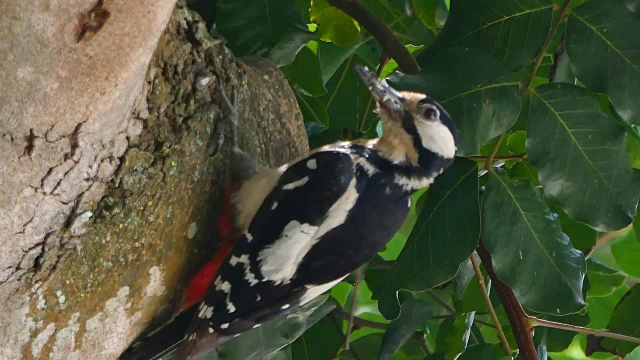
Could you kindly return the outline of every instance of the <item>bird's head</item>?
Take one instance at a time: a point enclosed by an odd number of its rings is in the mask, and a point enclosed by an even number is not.
[[[434,100],[424,94],[411,92],[401,92],[394,89],[384,80],[380,79],[365,67],[358,66],[357,70],[360,76],[375,98],[377,103],[377,108],[383,127],[383,135],[380,140],[380,144],[387,153],[388,157],[395,162],[402,162],[417,165],[421,154],[428,154],[428,158],[434,155],[447,159],[453,159],[457,148],[457,130],[453,121],[445,109]]]

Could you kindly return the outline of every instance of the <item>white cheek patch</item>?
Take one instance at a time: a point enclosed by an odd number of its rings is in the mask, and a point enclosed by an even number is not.
[[[417,121],[416,125],[419,136],[420,135],[422,146],[427,149],[445,158],[453,158],[455,155],[456,147],[453,135],[447,127],[439,121]]]

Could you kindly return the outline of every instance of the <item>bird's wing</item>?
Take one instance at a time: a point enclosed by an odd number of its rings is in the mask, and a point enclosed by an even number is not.
[[[230,335],[242,332],[317,296],[319,288],[312,289],[302,286],[293,286],[291,280],[295,278],[298,266],[313,244],[321,240],[322,235],[343,222],[356,201],[355,166],[351,154],[335,151],[320,151],[290,166],[282,175],[277,184],[263,202],[246,232],[223,263],[200,306],[185,338],[187,343],[207,334]],[[337,281],[347,274],[335,274]]]

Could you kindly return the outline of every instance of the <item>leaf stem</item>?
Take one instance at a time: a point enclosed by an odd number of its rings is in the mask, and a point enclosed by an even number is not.
[[[601,337],[605,337],[628,342],[640,344],[640,338],[633,337],[625,335],[614,333],[608,331],[591,329],[584,327],[572,325],[541,319],[535,317],[529,316],[529,321],[532,326],[539,326],[559,329],[582,333],[593,335]]]
[[[510,347],[505,335],[503,331],[496,313],[491,301],[487,288],[485,284],[484,277],[481,272],[478,262],[473,254],[470,258],[472,264],[482,292],[485,301],[488,307],[489,313],[495,325],[496,330],[503,346],[503,347],[507,354],[511,354],[512,350]]]
[[[518,154],[503,156],[494,156],[493,159],[496,160],[512,160],[523,159],[527,157],[527,153],[521,153],[523,154]],[[485,160],[489,159],[489,156],[472,155],[470,156],[465,157],[472,160]]]
[[[547,51],[559,27],[565,16],[568,11],[568,7],[571,1],[572,0],[565,0],[561,6],[557,10],[557,16],[553,24],[542,48],[537,57],[532,70],[528,78],[521,88],[521,96],[524,96],[528,91],[537,71],[540,66]]]
[[[502,142],[506,135],[506,133],[502,133],[504,134],[501,134],[496,143],[490,155],[484,164],[484,170],[489,171],[493,162]]]
[[[349,315],[346,334],[345,339],[344,349],[349,351],[350,347],[350,337],[352,332],[355,319],[355,313],[357,309],[357,298],[362,277],[362,273],[363,269],[361,267],[356,270],[355,274],[356,276],[352,299],[351,309]]]

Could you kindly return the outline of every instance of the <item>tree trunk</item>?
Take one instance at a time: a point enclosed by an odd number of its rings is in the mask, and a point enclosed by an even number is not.
[[[278,68],[257,59],[237,61],[219,40],[210,38],[204,23],[181,3],[174,9],[174,1],[107,1],[91,14],[86,13],[95,5],[77,1],[50,3],[42,0],[34,2],[7,1],[0,4],[0,50],[5,54],[0,79],[3,89],[0,99],[0,309],[0,359],[39,358],[66,359],[114,359],[145,326],[160,313],[171,311],[185,282],[214,250],[217,243],[216,216],[226,177],[231,134],[216,84],[220,76],[230,93],[229,73],[239,79],[240,145],[264,165],[275,166],[297,157],[308,149],[302,118],[294,95]],[[91,18],[96,22],[105,17],[103,28],[93,27],[80,37],[80,22]]]

